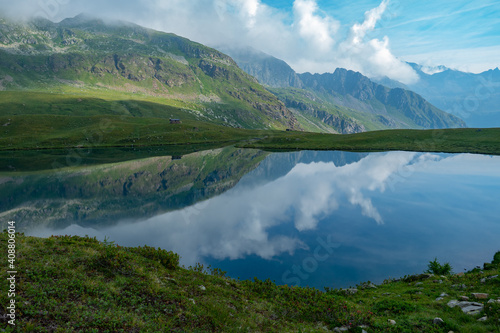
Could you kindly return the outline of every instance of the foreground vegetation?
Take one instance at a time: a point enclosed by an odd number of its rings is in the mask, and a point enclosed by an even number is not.
[[[218,269],[205,269],[200,265],[186,269],[178,265],[179,257],[174,253],[148,247],[125,248],[90,238],[59,236],[42,239],[17,234],[16,329],[3,320],[0,324],[7,332],[134,332],[196,331],[230,332],[235,331],[278,332],[326,332],[341,328],[353,332],[428,332],[500,332],[500,303],[490,301],[500,297],[500,252],[496,254],[491,264],[485,264],[484,271],[474,270],[462,275],[435,276],[430,275],[408,276],[399,280],[389,280],[378,286],[367,283],[360,284],[356,290],[318,290],[310,288],[279,286],[270,281],[239,281],[228,278]],[[465,315],[458,307],[450,308],[446,303],[465,295],[485,305],[484,310],[476,315]],[[0,281],[0,304],[7,304],[7,279]],[[1,247],[6,254],[8,234],[3,232],[0,236]],[[474,299],[472,294],[478,292],[489,293],[487,299]],[[2,270],[7,272],[7,263],[3,260]],[[443,293],[448,294],[440,300],[435,300]],[[434,323],[437,316],[443,321]],[[477,321],[486,315],[487,320]]]

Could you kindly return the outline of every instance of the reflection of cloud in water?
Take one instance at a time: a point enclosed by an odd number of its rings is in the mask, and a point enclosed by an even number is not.
[[[337,168],[333,163],[325,163],[297,164],[287,175],[261,186],[237,188],[238,186],[219,196],[182,210],[160,215],[138,223],[124,223],[102,231],[100,236],[107,235],[122,245],[143,245],[146,239],[149,246],[158,246],[176,251],[180,254],[185,264],[192,264],[198,261],[205,255],[220,259],[228,258],[233,259],[241,258],[247,255],[255,255],[268,259],[286,252],[292,254],[297,249],[306,247],[299,239],[280,235],[271,236],[269,232],[270,228],[292,221],[299,231],[315,229],[319,221],[339,208],[340,199],[346,197],[349,203],[360,208],[362,214],[382,224],[383,218],[366,193],[372,191],[384,191],[391,176],[398,173],[406,166],[426,160],[435,159],[435,155],[425,154],[415,159],[417,153],[392,152],[369,155],[358,162]],[[82,229],[76,234],[100,235]],[[71,230],[65,229],[61,233],[66,233]]]

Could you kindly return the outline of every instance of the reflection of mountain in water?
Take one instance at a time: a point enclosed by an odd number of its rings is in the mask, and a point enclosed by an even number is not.
[[[307,164],[320,162],[331,163],[338,167],[357,162],[369,155],[366,153],[358,153],[335,151],[298,151],[300,152],[288,153],[275,153],[269,156],[255,169],[250,172],[239,181],[239,186],[254,186],[260,184],[269,182],[279,178],[285,175],[293,169],[299,163]]]
[[[53,172],[8,175],[0,178],[0,216],[5,220],[15,220],[20,231],[36,226],[61,227],[75,223],[82,225],[102,226],[115,223],[121,219],[145,218],[188,206],[200,201],[219,194],[233,187],[242,176],[257,166],[268,155],[262,151],[237,149],[229,147],[186,155],[179,160],[168,157],[157,157],[140,160]]]

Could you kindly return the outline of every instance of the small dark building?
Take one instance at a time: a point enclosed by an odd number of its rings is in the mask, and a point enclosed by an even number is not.
[[[181,120],[179,119],[170,119],[170,124],[181,124]]]

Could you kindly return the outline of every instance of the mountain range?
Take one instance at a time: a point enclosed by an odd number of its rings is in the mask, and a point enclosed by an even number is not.
[[[465,123],[457,117],[446,113],[429,103],[424,98],[408,89],[401,87],[390,88],[374,82],[360,73],[339,68],[332,73],[316,74],[307,73],[299,74],[283,61],[252,49],[242,49],[227,48],[222,49],[233,58],[243,70],[255,77],[271,91],[277,95],[290,109],[298,109],[307,114],[311,114],[327,123],[326,114],[336,115],[340,113],[349,116],[364,129],[401,128],[432,128],[465,127]]]
[[[468,125],[472,127],[500,127],[500,71],[498,68],[489,70],[478,74],[464,72],[440,66],[434,69],[430,72],[420,65],[413,63],[408,63],[416,71],[420,78],[416,83],[406,86],[399,82],[385,78],[377,82],[392,87],[402,87],[406,89],[410,89],[422,95],[430,102],[449,113],[453,114],[465,120]]]
[[[234,127],[268,129],[286,129],[338,133],[351,133],[390,128],[434,128],[465,127],[465,123],[457,117],[442,111],[417,94],[401,87],[390,88],[374,82],[359,73],[342,69],[323,74],[296,73],[285,62],[259,52],[240,50],[217,50],[175,35],[156,31],[125,22],[109,22],[82,15],[56,23],[41,18],[22,23],[0,18],[0,90],[19,92],[18,98],[7,95],[19,109],[26,92],[44,92],[59,102],[62,98],[75,98],[85,104],[88,97],[121,102],[132,101],[152,103],[151,111],[144,111],[144,105],[135,109],[133,105],[118,109],[113,107],[100,109],[100,113],[168,118],[172,116],[207,121]],[[38,113],[52,113],[57,105],[45,95],[39,102]],[[59,114],[71,115],[81,111],[69,106],[58,108]],[[2,104],[0,112],[7,112],[11,104]]]

